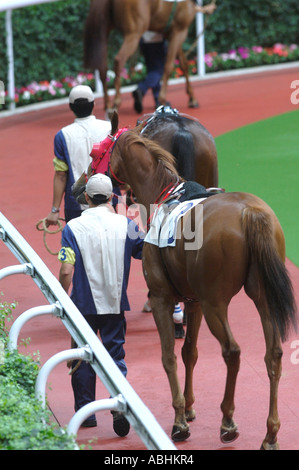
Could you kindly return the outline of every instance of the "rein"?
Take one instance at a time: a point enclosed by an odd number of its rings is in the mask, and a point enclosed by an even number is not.
[[[161,205],[168,197],[174,190],[177,186],[179,182],[179,180],[178,178],[175,184],[172,183],[172,182],[163,189],[157,198],[154,203],[154,205]],[[166,193],[160,202],[159,201],[162,196],[165,192],[167,192]]]
[[[170,196],[180,183],[179,179],[177,176],[177,181],[174,183],[172,182],[163,189],[157,198],[154,203],[154,207],[155,206],[159,207],[160,206],[167,201]],[[149,228],[152,219],[155,211],[155,209],[149,216],[147,220],[147,227]],[[159,199],[163,196],[162,200]],[[164,196],[162,194],[166,193]]]
[[[121,185],[128,184],[126,182],[122,181],[116,176],[111,167],[111,161],[109,161],[108,172],[108,176],[113,178],[119,185]],[[112,151],[111,152],[112,154]]]

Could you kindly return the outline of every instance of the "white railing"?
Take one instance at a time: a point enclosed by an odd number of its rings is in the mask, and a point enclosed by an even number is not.
[[[123,412],[130,423],[147,448],[153,450],[176,450],[175,446],[165,433],[149,410],[143,403],[116,365],[100,341],[55,277],[31,247],[4,215],[0,211],[0,238],[17,258],[20,264],[3,268],[0,272],[0,281],[5,277],[16,274],[30,275],[50,304],[31,308],[19,316],[14,322],[9,334],[9,346],[12,350],[17,348],[18,338],[20,331],[24,324],[34,317],[42,315],[51,315],[60,319],[78,346],[78,348],[60,352],[49,359],[41,368],[36,383],[36,398],[46,407],[46,385],[49,374],[59,363],[73,359],[83,359],[88,361],[110,394],[111,398],[94,402],[80,409],[73,417],[68,426],[69,435],[76,435],[79,428],[83,421],[94,413],[104,409],[117,410]]]
[[[8,64],[8,72],[7,76],[8,84],[8,95],[10,99],[10,108],[12,111],[15,107],[14,97],[15,99],[15,83],[14,60],[13,29],[12,12],[14,9],[26,7],[39,4],[55,2],[64,0],[0,0],[0,11],[6,11],[6,41]],[[199,38],[197,46],[198,70],[199,76],[205,76],[205,62],[204,58],[205,54],[204,25],[204,16],[201,12],[196,15],[196,33]],[[101,92],[102,88],[97,71],[95,71],[97,91]],[[202,5],[202,0],[197,0],[198,5]]]

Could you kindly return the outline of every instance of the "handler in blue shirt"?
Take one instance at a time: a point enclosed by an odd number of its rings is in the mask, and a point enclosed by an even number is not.
[[[85,197],[89,208],[83,212],[81,216],[69,221],[62,232],[62,246],[58,255],[61,265],[59,279],[64,289],[68,292],[72,281],[73,286],[71,294],[71,298],[95,333],[99,331],[103,344],[123,374],[127,375],[124,346],[126,329],[125,310],[130,310],[127,292],[131,258],[141,259],[144,235],[133,221],[121,215],[115,213],[110,203],[112,198],[112,183],[110,178],[102,174],[96,174],[87,181]],[[76,410],[95,400],[96,376],[93,368],[84,360],[72,376],[72,385],[74,393]],[[121,413],[113,412],[113,426],[116,433],[121,436],[125,436],[129,431],[129,423]],[[85,421],[84,426],[97,426],[96,419],[94,415]]]
[[[71,191],[71,187],[88,167],[91,161],[90,153],[94,144],[103,140],[108,134],[111,128],[110,122],[98,119],[93,113],[95,102],[95,97],[90,87],[85,85],[78,85],[71,89],[69,97],[69,106],[75,117],[75,121],[64,127],[55,135],[54,142],[54,151],[55,157],[53,161],[55,171],[53,183],[53,192],[52,207],[51,211],[46,218],[46,226],[57,225],[60,210],[60,206],[64,196],[64,212],[66,223],[73,218],[79,217],[86,206],[80,206],[73,196]]]

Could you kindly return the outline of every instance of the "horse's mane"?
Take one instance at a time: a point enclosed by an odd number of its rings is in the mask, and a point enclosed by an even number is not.
[[[140,145],[147,149],[157,163],[156,170],[155,181],[161,185],[170,183],[171,181],[175,181],[179,178],[175,165],[176,164],[174,156],[170,153],[162,148],[160,145],[153,141],[144,137],[142,137],[133,131],[129,131],[124,133],[122,138],[124,139],[126,148],[134,144]]]
[[[177,112],[170,113],[166,112],[162,112],[149,119],[144,128],[142,134],[144,137],[151,138],[151,140],[160,141],[163,136],[164,131],[167,132],[170,137],[169,145],[167,149],[175,158],[177,170],[180,176],[187,180],[195,180],[195,164],[194,162],[196,154],[195,143],[196,138],[194,134],[197,128],[200,136],[204,128],[199,121],[195,120],[190,116],[178,114]]]

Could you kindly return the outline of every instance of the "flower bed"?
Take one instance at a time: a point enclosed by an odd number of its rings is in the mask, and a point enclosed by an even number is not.
[[[260,46],[256,46],[249,48],[243,47],[224,53],[210,52],[205,55],[206,73],[237,69],[249,67],[282,63],[299,60],[299,46],[295,44],[288,46],[281,44],[276,44],[271,48],[264,48]],[[25,87],[15,90],[15,102],[17,107],[40,102],[67,97],[72,87],[78,84],[85,84],[90,86],[94,91],[95,87],[95,81],[94,74],[90,73],[79,73],[77,76],[64,78],[59,81],[55,80],[39,82],[34,82]],[[124,69],[121,75],[121,85],[124,86],[135,84],[142,80],[146,73],[146,69],[143,63],[141,62],[129,69]],[[196,60],[189,60],[189,75],[197,75],[197,67]],[[178,78],[184,75],[180,67],[177,60],[171,78]],[[114,72],[109,70],[107,75],[108,87],[113,89],[114,76]],[[0,105],[0,110],[8,109],[9,105],[9,100],[6,90],[5,95],[5,104]]]
[[[271,48],[264,48],[260,46],[254,46],[251,48],[242,47],[232,50],[227,53],[218,54],[217,52],[210,52],[205,55],[205,60],[207,72],[213,72],[241,68],[282,63],[299,60],[299,47],[295,44],[288,46],[281,44],[276,44]]]

